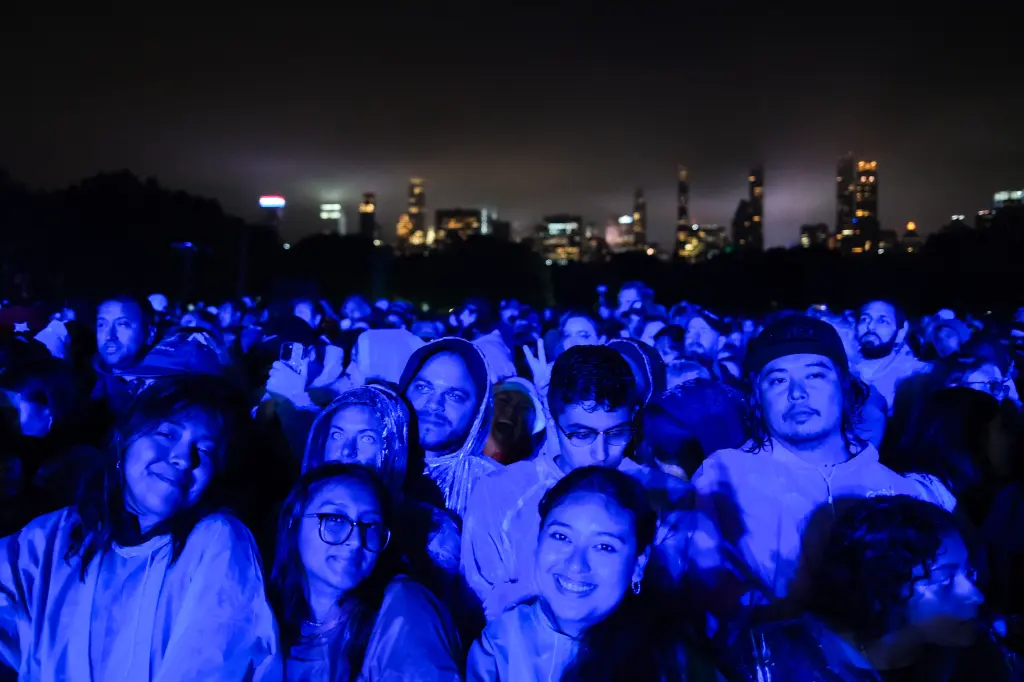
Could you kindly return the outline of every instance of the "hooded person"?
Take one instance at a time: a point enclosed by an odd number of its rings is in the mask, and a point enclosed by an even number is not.
[[[382,386],[368,385],[348,390],[335,399],[315,420],[310,431],[302,466],[303,474],[326,463],[335,462],[357,464],[373,470],[387,488],[399,512],[397,519],[403,524],[399,535],[402,553],[420,580],[440,594],[450,588],[451,578],[457,576],[459,563],[460,531],[452,513],[419,500],[415,492],[406,490],[410,416],[406,405],[396,393]]]
[[[501,468],[501,464],[483,454],[492,419],[493,399],[488,366],[483,352],[470,341],[448,337],[429,343],[412,354],[399,381],[400,392],[412,407],[417,425],[419,450],[423,458],[423,473],[436,486],[445,507],[462,517],[472,489],[479,479]]]

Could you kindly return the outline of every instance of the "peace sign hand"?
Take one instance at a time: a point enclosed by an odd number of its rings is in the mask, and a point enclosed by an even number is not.
[[[523,350],[528,364],[531,370],[534,384],[542,400],[546,399],[551,377],[552,363],[547,362],[546,352],[543,339],[538,339],[537,344],[537,353],[535,356],[528,344],[523,346]]]

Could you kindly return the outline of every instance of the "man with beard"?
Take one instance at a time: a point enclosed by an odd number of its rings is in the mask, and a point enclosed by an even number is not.
[[[898,384],[909,377],[930,371],[930,364],[918,360],[905,342],[909,327],[905,314],[899,307],[888,301],[876,300],[867,303],[861,307],[855,329],[858,353],[852,360],[852,373],[873,388],[886,400],[891,414]]]
[[[97,353],[93,361],[97,382],[92,393],[92,400],[102,405],[114,415],[120,415],[134,399],[135,389],[124,378],[122,374],[139,363],[146,353],[154,337],[153,312],[148,303],[142,303],[130,297],[122,296],[103,301],[96,310],[96,337]]]

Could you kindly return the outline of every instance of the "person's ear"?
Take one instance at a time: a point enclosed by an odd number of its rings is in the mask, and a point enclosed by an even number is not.
[[[904,341],[906,337],[910,330],[909,321],[905,321],[901,329],[897,333],[895,341],[896,341],[896,345],[901,345]]]
[[[638,555],[632,576],[632,582],[636,584],[642,583],[646,568],[650,558],[651,548],[649,547]]]

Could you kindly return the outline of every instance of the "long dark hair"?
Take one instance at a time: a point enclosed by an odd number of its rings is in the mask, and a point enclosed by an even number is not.
[[[583,632],[580,638],[578,652],[561,677],[562,682],[584,682],[628,680],[659,682],[663,679],[682,679],[669,674],[673,667],[673,649],[662,632],[649,590],[638,595],[628,592],[612,613]],[[571,494],[590,493],[604,497],[627,513],[632,521],[638,556],[652,546],[656,529],[657,518],[640,483],[633,478],[617,470],[593,466],[576,469],[569,473],[545,494],[539,505],[542,529],[552,511],[562,505]]]
[[[84,582],[87,568],[94,558],[107,552],[114,543],[130,545],[160,534],[170,534],[172,542],[172,563],[180,556],[189,535],[199,521],[222,506],[226,481],[235,474],[234,452],[246,423],[243,396],[223,379],[197,375],[160,380],[140,393],[122,420],[116,425],[102,466],[83,488],[77,506],[77,518],[71,532],[71,543],[65,557],[69,563],[76,555],[81,561],[81,578]],[[211,453],[214,463],[214,476],[197,503],[159,524],[143,536],[140,532],[138,519],[126,509],[124,499],[125,484],[121,467],[128,449],[139,438],[152,434],[162,422],[172,418],[182,419],[199,416],[217,433],[215,450]]]
[[[837,367],[843,402],[841,425],[842,436],[848,452],[852,455],[860,454],[869,443],[858,434],[857,429],[863,422],[863,409],[868,400],[870,388],[848,371]],[[761,406],[758,385],[758,373],[751,373],[749,377],[750,392],[748,396],[747,431],[750,436],[751,444],[746,451],[756,453],[771,447],[771,437],[768,423]]]
[[[307,594],[306,573],[298,548],[298,534],[303,515],[318,491],[329,482],[353,481],[369,488],[380,503],[384,525],[391,529],[394,516],[390,494],[376,473],[360,465],[341,463],[327,463],[309,470],[297,482],[285,502],[280,515],[275,558],[270,583],[271,599],[278,617],[281,630],[282,648],[286,651],[300,639],[302,622],[312,617]],[[334,645],[340,646],[341,657],[348,672],[347,678],[338,677],[343,669],[333,666],[330,680],[340,682],[343,678],[355,682],[360,675],[369,641],[382,604],[387,587],[397,572],[396,542],[395,537],[379,555],[371,575],[343,596],[339,604],[345,616],[336,634]],[[329,651],[337,651],[337,646],[330,646]]]

